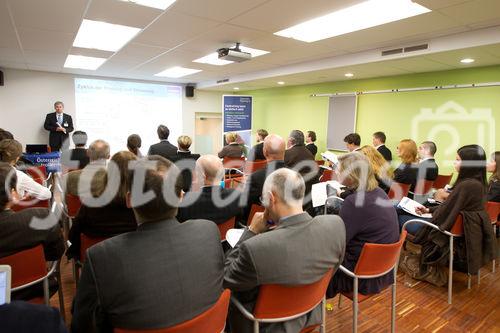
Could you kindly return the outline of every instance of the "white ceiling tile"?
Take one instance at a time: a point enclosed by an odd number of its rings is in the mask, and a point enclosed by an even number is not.
[[[15,30],[11,22],[7,5],[5,0],[0,1],[0,48],[17,48],[18,44],[17,39],[15,34]]]
[[[186,14],[206,18],[220,22],[224,22],[260,5],[269,0],[233,0],[229,1],[225,0],[213,0],[209,1],[191,0],[178,0],[169,10],[177,11]]]
[[[195,69],[200,69],[197,63],[192,63],[192,59],[196,56],[191,52],[178,50],[173,50],[137,67],[136,70],[153,75],[168,68],[176,66],[180,66]]]
[[[440,10],[440,12],[449,17],[463,24],[468,25],[476,23],[500,18],[500,1],[496,0],[476,0],[472,1],[469,1],[465,3],[454,6],[448,7]]]
[[[457,50],[450,52],[444,52],[428,55],[425,57],[428,59],[455,67],[463,68],[475,66],[486,66],[496,64],[500,64],[500,58],[494,56],[487,52],[487,48],[484,47],[480,48],[472,48]],[[460,60],[466,58],[471,58],[475,59],[475,63],[466,65],[460,63]]]
[[[6,48],[0,47],[0,67],[4,62],[25,63],[24,59],[23,54],[18,48]]]
[[[263,37],[250,41],[247,46],[258,49],[266,50],[272,52],[288,48],[299,47],[307,47],[307,44],[304,44],[304,42],[289,38],[285,38],[271,34],[268,34]]]
[[[2,61],[0,59],[0,67],[4,68],[21,69],[28,69],[25,63]],[[8,81],[8,77],[5,77],[4,80]]]
[[[74,37],[74,33],[69,33],[52,31],[48,31],[37,29],[30,29],[20,28],[18,31],[21,42],[22,48],[25,50],[34,50],[58,52],[62,53],[66,53],[70,49],[73,42]]]
[[[494,45],[489,45],[485,47],[481,48],[482,51],[492,55],[500,58],[500,44],[492,44]]]
[[[9,4],[12,10],[15,23],[17,27],[30,28],[63,32],[71,32],[76,33],[80,25],[83,14],[89,0],[45,0],[41,1],[25,0],[9,0]]]
[[[193,17],[178,13],[168,11],[144,31],[137,36],[134,40],[134,42],[150,45],[172,48],[186,42],[200,34],[204,33],[220,24],[217,22],[205,19]]]
[[[149,24],[157,17],[163,13],[163,11],[158,9],[134,4],[129,2],[114,0],[93,0],[85,16],[86,19],[129,26],[139,28],[144,28]]]
[[[107,58],[111,57],[114,53],[115,52],[94,49],[90,49],[75,47],[71,47],[69,54],[76,55],[88,56],[89,57]]]
[[[472,0],[414,0],[413,2],[417,3],[429,9],[434,10],[435,10],[455,5],[467,2]]]
[[[36,71],[53,72],[59,72],[62,70],[63,66],[59,66],[41,65],[33,65],[29,64],[27,67],[27,69]]]
[[[45,52],[37,51],[25,50],[25,57],[27,65],[30,66],[34,65],[39,66],[58,66],[61,68],[63,67],[67,56],[62,53],[57,53]]]
[[[167,48],[145,45],[137,43],[129,43],[116,54],[112,58],[115,59],[133,61],[141,61],[143,62],[151,58],[159,55],[169,50]]]
[[[454,67],[427,59],[424,57],[412,57],[408,58],[393,60],[386,62],[386,66],[392,67],[410,72],[416,72],[414,73],[423,72],[440,71],[453,69]]]
[[[317,44],[311,44],[306,46],[299,46],[285,49],[267,54],[259,57],[260,62],[268,63],[278,65],[282,65],[295,63],[307,60],[314,60],[324,58],[326,57],[326,54],[330,55],[334,52],[333,48]]]

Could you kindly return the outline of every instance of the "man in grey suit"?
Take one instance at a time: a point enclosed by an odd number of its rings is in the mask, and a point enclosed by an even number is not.
[[[72,326],[72,332],[112,332],[114,327],[134,330],[166,328],[191,319],[213,306],[222,292],[223,272],[223,256],[218,228],[213,222],[202,220],[191,220],[180,224],[175,218],[182,186],[177,167],[167,160],[159,156],[136,162],[129,184],[131,184],[127,196],[127,205],[133,208],[138,224],[137,231],[119,235],[99,243],[89,249],[75,298]]]
[[[238,243],[228,254],[225,265],[224,287],[231,289],[246,308],[252,311],[258,294],[259,286],[269,284],[300,285],[308,284],[318,281],[331,268],[337,269],[342,261],[345,249],[345,227],[340,217],[331,215],[318,216],[314,218],[302,210],[302,202],[306,186],[301,176],[293,170],[282,168],[270,174],[265,181],[263,189],[263,202],[266,209],[264,213],[256,213],[249,228],[245,230]],[[261,325],[261,332],[286,333],[299,332],[302,328],[320,323],[321,304],[311,312],[299,318],[283,323]],[[239,333],[252,332],[252,323],[244,318],[236,308],[230,307],[229,318],[232,331]],[[270,230],[269,225],[275,225]]]

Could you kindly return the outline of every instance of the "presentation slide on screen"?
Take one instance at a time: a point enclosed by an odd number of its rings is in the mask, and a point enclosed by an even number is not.
[[[165,124],[170,130],[169,141],[176,145],[177,137],[182,134],[182,87],[159,84],[76,78],[75,83],[76,117],[76,123],[75,130],[83,130],[89,135],[89,143],[96,139],[105,139],[110,145],[112,153],[127,149],[126,144],[127,137],[131,134],[139,134],[142,140],[141,152],[146,155],[150,145],[159,141],[156,130],[159,124]]]

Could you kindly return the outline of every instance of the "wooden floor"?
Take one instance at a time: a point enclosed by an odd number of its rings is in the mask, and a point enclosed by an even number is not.
[[[500,332],[500,269],[497,263],[497,271],[493,275],[490,264],[481,270],[481,282],[478,286],[474,276],[472,288],[468,290],[466,284],[466,274],[454,273],[453,305],[447,305],[447,291],[446,287],[439,288],[421,281],[411,288],[405,286],[403,275],[398,276],[397,293],[397,319],[396,328],[397,332],[476,332],[487,333]],[[360,304],[359,325],[359,332],[390,332],[390,289]],[[327,327],[326,332],[352,332],[352,315],[351,302],[347,299],[342,299],[342,309],[337,308],[337,298],[327,300],[333,307],[333,311],[327,311]],[[66,320],[69,324],[71,320],[70,310],[73,297],[75,293],[75,285],[72,275],[71,264],[64,259],[62,266],[63,291],[65,299]],[[53,306],[58,307],[57,293],[50,301]]]

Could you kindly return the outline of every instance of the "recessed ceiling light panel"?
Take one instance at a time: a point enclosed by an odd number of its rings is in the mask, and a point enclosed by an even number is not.
[[[68,55],[64,65],[65,68],[75,68],[80,69],[95,70],[101,66],[107,59],[105,58],[90,57],[86,56],[76,55]]]
[[[76,37],[73,43],[73,46],[83,48],[95,49],[115,52],[120,49],[139,33],[140,28],[131,27],[103,22],[84,19],[80,27]]]
[[[121,0],[119,1],[127,2],[135,4],[154,8],[164,10],[168,8],[172,4],[177,0]]]
[[[155,76],[159,76],[171,78],[178,78],[193,74],[201,71],[202,70],[186,68],[177,66],[174,67],[170,68],[163,71],[159,73],[155,74]]]

